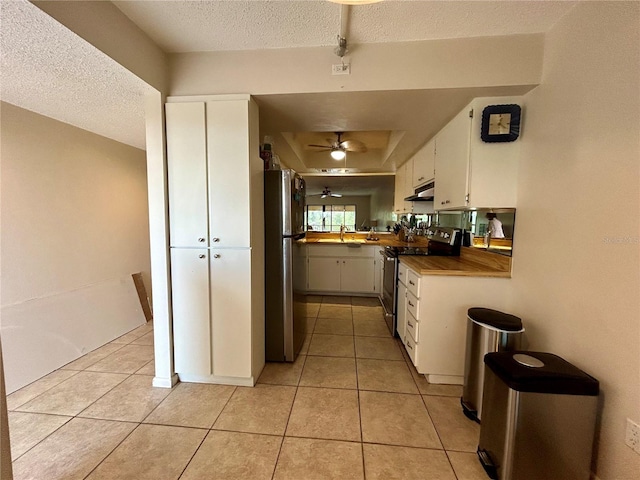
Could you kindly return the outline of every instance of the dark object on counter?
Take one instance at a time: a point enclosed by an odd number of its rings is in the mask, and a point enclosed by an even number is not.
[[[599,391],[599,381],[558,356],[550,353],[520,351],[488,353],[483,361],[487,366],[484,385],[483,416],[477,453],[480,461],[490,478],[504,480],[537,480],[560,479],[589,480]]]
[[[482,410],[483,387],[484,383],[485,371],[483,359],[486,353],[516,350],[520,348],[523,329],[521,318],[492,309],[475,307],[468,309],[467,318],[466,349],[463,394],[461,398],[463,413],[470,419],[480,423]]]
[[[387,225],[386,230],[387,228],[387,232],[390,232],[391,228],[391,226]]]

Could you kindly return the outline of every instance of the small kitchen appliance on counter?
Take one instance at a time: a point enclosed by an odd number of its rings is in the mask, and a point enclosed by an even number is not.
[[[383,257],[383,281],[382,302],[385,312],[385,320],[393,336],[397,336],[396,327],[397,321],[396,317],[397,311],[397,280],[399,259],[400,255],[459,256],[462,240],[462,230],[457,228],[431,226],[426,231],[428,242],[427,247],[410,245],[404,246],[388,246],[379,252]]]

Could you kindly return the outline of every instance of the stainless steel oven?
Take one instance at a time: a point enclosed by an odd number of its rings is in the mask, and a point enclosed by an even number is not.
[[[396,306],[397,278],[398,258],[396,253],[393,249],[387,248],[380,251],[383,261],[383,275],[382,302],[385,313],[385,320],[392,336],[396,336]]]

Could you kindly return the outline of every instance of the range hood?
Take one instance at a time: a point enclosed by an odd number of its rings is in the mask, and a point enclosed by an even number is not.
[[[407,197],[403,200],[412,202],[415,201],[433,201],[434,197],[434,190],[435,182],[432,181],[422,186],[417,188],[412,196]]]

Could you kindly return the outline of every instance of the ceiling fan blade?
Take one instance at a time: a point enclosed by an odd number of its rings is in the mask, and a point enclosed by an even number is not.
[[[332,149],[333,147],[329,145],[323,145],[309,144],[308,147],[314,147],[326,149]]]
[[[320,198],[324,199],[325,198],[329,195],[323,193],[323,194],[320,195]]]
[[[347,140],[342,142],[341,142],[340,146],[348,151],[352,152],[356,152],[363,153],[367,151],[367,148],[363,142],[356,140]]]
[[[337,194],[331,193],[330,195],[331,197],[340,198],[342,197],[342,194]]]

